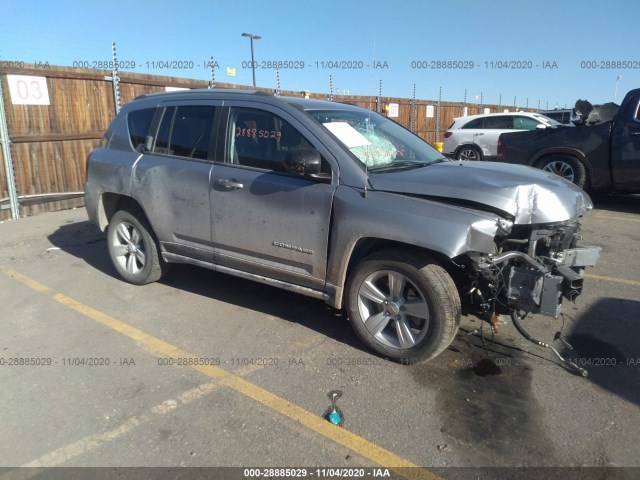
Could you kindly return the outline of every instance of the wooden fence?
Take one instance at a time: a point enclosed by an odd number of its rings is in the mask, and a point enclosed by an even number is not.
[[[115,114],[114,92],[110,71],[62,67],[38,68],[32,65],[28,68],[13,69],[1,68],[0,74],[13,170],[17,195],[14,205],[19,204],[19,216],[31,215],[41,211],[51,211],[82,206],[84,202],[82,194],[87,154],[96,146]],[[398,104],[398,117],[393,119],[410,129],[412,106],[414,114],[413,131],[428,142],[442,141],[442,133],[452,122],[454,117],[463,115],[464,106],[460,103],[442,102],[432,101],[382,97],[379,106],[370,97],[334,95],[333,101],[350,102],[366,108],[383,110],[390,104]],[[127,103],[139,95],[165,91],[166,87],[207,88],[207,81],[129,73],[118,74],[121,104]],[[9,90],[8,75],[45,76],[50,105],[22,105],[13,103]],[[4,156],[0,148],[0,221],[11,218],[9,182],[6,173]],[[467,115],[482,113],[485,107],[494,112],[508,107],[468,104]],[[216,88],[252,88],[217,82]],[[302,96],[300,91],[281,91],[282,95]],[[310,94],[311,98],[327,99],[326,94]],[[259,89],[271,93],[272,89]]]

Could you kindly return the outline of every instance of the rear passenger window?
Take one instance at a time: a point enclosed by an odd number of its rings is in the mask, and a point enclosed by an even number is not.
[[[227,162],[247,166],[275,171],[284,171],[282,162],[289,151],[297,149],[309,149],[314,147],[296,129],[283,119],[272,113],[260,110],[244,108],[232,108],[230,114],[230,125],[229,132]]]
[[[146,137],[149,133],[150,128],[156,109],[154,108],[149,108],[147,109],[136,110],[129,113],[127,117],[128,129],[131,142],[133,148],[138,151],[142,151],[144,146]]]
[[[207,159],[209,155],[215,107],[211,106],[182,106],[166,108],[163,114],[154,148],[155,153],[165,154],[197,159]]]
[[[460,128],[465,129],[475,129],[482,128],[482,123],[483,119],[482,118],[478,118],[471,121]]]

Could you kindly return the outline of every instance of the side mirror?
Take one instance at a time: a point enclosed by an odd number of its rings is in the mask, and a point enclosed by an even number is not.
[[[331,174],[321,172],[322,159],[320,153],[314,149],[293,149],[287,153],[283,162],[284,167],[287,172],[322,181],[331,181]]]
[[[542,124],[538,124],[537,126],[536,124],[536,129],[541,130],[546,129],[547,127],[546,125]]]

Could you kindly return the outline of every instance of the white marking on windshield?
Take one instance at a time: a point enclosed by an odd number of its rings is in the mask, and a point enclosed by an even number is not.
[[[353,148],[371,145],[371,142],[348,123],[346,122],[328,122],[323,124],[324,126],[350,149]]]

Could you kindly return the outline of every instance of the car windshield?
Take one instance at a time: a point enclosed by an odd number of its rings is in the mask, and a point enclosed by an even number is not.
[[[444,156],[427,143],[398,124],[376,113],[365,110],[360,111],[350,110],[314,110],[307,112],[325,127],[332,134],[362,163],[372,171],[390,171],[401,169],[417,168],[442,161],[448,161]]]

